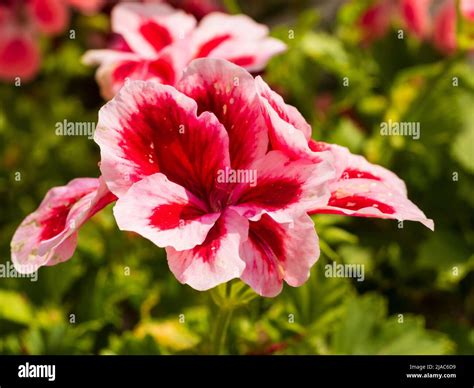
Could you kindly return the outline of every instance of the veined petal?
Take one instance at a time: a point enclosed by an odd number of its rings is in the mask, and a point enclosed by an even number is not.
[[[285,103],[281,97],[270,88],[259,75],[256,79],[257,90],[258,90],[264,116],[269,129],[270,142],[273,149],[283,151],[292,158],[305,158],[313,160],[315,156],[311,149],[309,148],[308,141],[311,137],[311,128],[310,126],[296,108]]]
[[[232,193],[230,202],[235,205],[231,207],[240,214],[252,220],[258,220],[265,212],[279,222],[291,222],[295,214],[300,214],[312,208],[326,204],[329,198],[328,184],[334,177],[334,170],[329,162],[311,163],[304,160],[290,160],[282,151],[270,151],[265,157],[257,161],[250,167],[250,171],[255,171],[256,177],[255,182],[245,182],[239,183]]]
[[[208,198],[211,193],[219,189],[216,184],[217,171],[230,165],[228,150],[229,138],[224,128],[212,113],[206,112],[197,117],[197,103],[172,87],[152,82],[132,81],[123,87],[114,99],[106,104],[99,112],[99,120],[95,134],[95,140],[101,148],[101,170],[110,190],[119,197],[123,195],[133,183],[157,172],[162,172],[172,181],[182,186],[201,198]]]
[[[268,146],[268,138],[267,129],[261,111],[253,77],[244,69],[229,62],[221,59],[213,59],[207,58],[193,60],[185,71],[181,80],[177,85],[177,89],[194,99],[198,105],[199,112],[208,111],[213,113],[223,125],[229,134],[229,139],[231,163],[234,169],[245,168],[254,161],[264,156]]]
[[[192,248],[204,241],[209,231],[219,217],[220,213],[210,213],[207,204],[179,185],[168,180],[166,176],[160,173],[156,173],[141,180],[133,185],[126,194],[120,197],[114,208],[114,214],[118,225],[121,230],[132,231],[137,233],[161,247],[171,246],[179,251]]]
[[[67,260],[73,255],[77,242],[77,233],[79,228],[98,211],[117,198],[110,193],[101,179],[89,178],[79,178],[73,180],[66,185],[49,190],[44,199],[37,210],[26,217],[14,234],[11,243],[12,262],[20,273],[30,273],[34,272],[43,265],[53,265]]]
[[[337,177],[330,185],[331,196],[326,206],[310,209],[310,214],[323,213],[331,213],[365,217],[371,217],[418,221],[432,230],[434,229],[434,222],[427,218],[421,210],[407,198],[406,186],[403,181],[390,171],[380,166],[374,165],[361,156],[353,155],[344,147],[322,143],[313,143],[312,148],[329,149],[334,156]]]
[[[319,257],[319,241],[312,220],[305,214],[295,219],[294,223],[279,223],[266,214],[258,221],[249,223],[249,235],[248,240],[242,244],[242,256],[247,265],[241,278],[259,294],[268,297],[274,297],[282,291],[283,281],[294,287],[301,286],[309,277],[310,269]]]
[[[172,272],[181,283],[187,284],[198,290],[207,290],[232,279],[240,277],[245,267],[245,263],[240,256],[239,250],[242,243],[247,239],[248,229],[248,221],[231,210],[226,210],[216,222],[202,243],[190,250],[178,251],[171,247],[166,248],[169,266]]]
[[[177,10],[166,4],[161,3],[155,4],[122,3],[113,8],[112,15],[112,27],[113,31],[122,35],[133,50],[144,58],[152,59],[164,48],[175,41],[186,38],[189,33],[194,29],[196,22],[194,17],[180,10]]]

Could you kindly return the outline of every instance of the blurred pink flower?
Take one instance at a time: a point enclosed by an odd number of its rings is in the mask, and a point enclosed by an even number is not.
[[[37,27],[39,31],[47,35],[57,34],[63,32],[69,23],[69,12],[67,4],[65,0],[29,0],[26,4],[30,18],[30,23],[33,23]]]
[[[461,11],[465,18],[471,21],[474,21],[474,0],[461,0]]]
[[[101,178],[97,179],[91,178],[79,178],[71,181],[66,186],[56,187],[49,190],[38,209],[26,217],[16,231],[11,242],[12,261],[18,271],[22,273],[34,273],[39,267],[54,265],[68,260],[74,253],[77,243],[78,229],[98,211],[114,200],[115,196],[109,192]]]
[[[446,54],[451,54],[456,51],[457,46],[456,35],[456,19],[457,19],[454,1],[450,0],[446,0],[434,18],[433,35],[433,42],[436,48]]]
[[[11,13],[8,9],[0,7],[0,79],[8,81],[13,81],[17,77],[24,81],[28,81],[37,73],[40,62],[40,53],[34,36],[34,32],[30,29],[22,28],[17,24],[13,22]]]
[[[123,85],[126,80],[156,80],[162,83],[173,85],[178,81],[185,67],[193,58],[208,57],[216,57],[223,58],[242,66],[251,71],[261,71],[272,56],[285,50],[285,45],[279,40],[268,37],[268,28],[243,15],[232,16],[221,13],[212,13],[204,17],[196,28],[196,18],[166,4],[144,4],[124,3],[116,6],[112,12],[112,31],[122,36],[122,47],[105,50],[89,50],[84,57],[84,63],[100,65],[96,75],[104,99],[111,99]]]
[[[401,0],[400,7],[402,16],[408,30],[420,39],[423,39],[429,36],[430,32],[430,6],[433,0]]]
[[[392,16],[392,12],[394,8],[392,0],[382,0],[376,2],[370,6],[363,12],[358,21],[358,25],[362,33],[362,42],[365,44],[369,44],[376,40],[377,40],[384,36],[389,31]]]

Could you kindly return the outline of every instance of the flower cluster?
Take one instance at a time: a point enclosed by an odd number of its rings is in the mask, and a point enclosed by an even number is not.
[[[285,50],[286,46],[283,42],[268,36],[268,28],[255,22],[245,15],[229,15],[218,12],[209,13],[198,24],[193,16],[163,3],[154,4],[122,3],[113,9],[111,17],[112,30],[118,37],[110,49],[90,50],[84,56],[84,63],[100,65],[96,76],[104,99],[111,99],[127,80],[157,80],[161,83],[173,85],[177,82],[187,64],[195,58],[210,57],[224,58],[251,71],[261,71],[271,57]]]
[[[280,293],[284,282],[292,286],[300,286],[308,279],[311,267],[319,258],[319,241],[310,215],[324,213],[418,221],[433,230],[433,223],[408,199],[405,184],[393,173],[349,152],[346,148],[312,140],[310,126],[296,108],[289,105],[258,76],[254,78],[248,71],[262,68],[270,56],[284,47],[278,41],[268,38],[266,29],[245,17],[211,14],[203,19],[198,27],[189,15],[156,4],[145,13],[141,5],[119,5],[113,14],[114,26],[126,42],[129,50],[103,51],[87,55],[104,58],[98,71],[119,91],[100,111],[94,139],[100,148],[100,179],[79,178],[64,186],[51,189],[39,207],[22,222],[12,238],[12,260],[20,273],[68,260],[73,255],[80,227],[98,211],[114,201],[114,217],[121,230],[134,232],[166,249],[169,267],[178,280],[198,290],[206,290],[235,278],[240,278],[262,296],[272,297]],[[174,56],[175,46],[187,45],[189,53],[181,73],[176,67],[173,80],[147,73],[151,63]],[[130,78],[145,78],[128,82],[112,76],[122,66],[134,69],[127,73]]]
[[[0,79],[10,81],[18,77],[26,82],[35,76],[39,68],[41,56],[38,44],[38,34],[43,34],[49,36],[56,35],[64,31],[68,26],[71,8],[89,14],[96,12],[103,4],[103,0],[8,0],[0,5]]]
[[[429,41],[441,52],[447,54],[451,54],[457,50],[456,31],[457,18],[456,5],[454,0],[444,0],[437,3],[432,0],[376,0],[361,16],[359,20],[359,25],[362,31],[363,39],[366,43],[371,42],[385,35],[387,32],[394,17],[401,19],[403,26],[420,40],[425,40]],[[460,0],[460,16],[468,22],[474,22],[474,0]]]

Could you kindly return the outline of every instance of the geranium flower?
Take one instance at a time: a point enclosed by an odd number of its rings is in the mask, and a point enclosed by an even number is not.
[[[344,153],[344,149],[310,141],[311,128],[295,108],[288,105],[258,77],[256,81],[243,69],[223,60],[203,59],[193,61],[175,88],[153,82],[132,82],[122,88],[118,95],[101,109],[95,139],[101,149],[101,172],[111,191],[119,198],[113,211],[120,229],[139,233],[167,251],[170,268],[179,280],[199,290],[205,290],[239,276],[262,296],[274,296],[281,291],[283,280],[294,287],[303,284],[319,254],[317,236],[307,212],[322,213],[332,212],[360,216],[417,220],[432,228],[432,222],[406,198],[403,182],[392,173],[378,166],[371,165],[363,158]],[[219,171],[230,169],[256,171],[257,181],[253,187],[249,182],[218,182]]]
[[[30,29],[26,29],[22,28],[11,19],[12,16],[8,9],[0,7],[0,79],[11,81],[19,76],[23,81],[27,81],[33,77],[37,72],[40,64],[40,53],[34,35],[34,31]]]
[[[65,186],[57,187],[50,189],[36,211],[27,216],[15,232],[11,242],[12,261],[19,273],[34,273],[39,267],[54,265],[68,260],[74,253],[77,243],[78,231],[81,226],[97,212],[111,202],[115,200],[115,196],[106,187],[102,179],[86,178],[79,178],[71,181]]]
[[[123,43],[120,49],[90,50],[84,56],[84,63],[100,65],[96,75],[103,97],[110,100],[127,80],[156,80],[162,83],[173,85],[178,81],[186,65],[194,58],[210,56],[224,58],[236,63],[252,71],[260,71],[272,56],[284,50],[286,46],[278,40],[268,37],[268,28],[255,22],[246,16],[242,15],[233,16],[220,13],[212,13],[203,18],[196,28],[196,18],[180,10],[176,10],[166,4],[139,4],[126,3],[118,5],[112,10],[111,30],[122,37]]]
[[[315,141],[310,138],[310,127],[299,113],[292,106],[286,105],[281,97],[269,88],[261,77],[257,77],[257,83],[264,109],[264,115],[270,131],[270,140],[272,148],[280,150],[293,159],[305,159],[319,161],[322,152],[330,152],[333,157],[336,173],[329,186],[331,195],[327,205],[314,207],[308,211],[312,214],[319,213],[331,213],[365,217],[371,217],[418,221],[422,223],[430,229],[434,229],[433,221],[427,218],[422,211],[407,198],[407,192],[404,182],[393,173],[383,167],[371,164],[364,157],[351,154],[346,148],[335,145]]]
[[[133,81],[124,86],[115,98],[101,109],[95,139],[101,149],[101,170],[109,188],[119,198],[113,212],[121,230],[134,231],[167,250],[170,269],[180,281],[201,291],[239,276],[261,295],[273,296],[279,293],[284,281],[294,286],[301,285],[309,275],[309,269],[319,256],[318,240],[311,220],[306,213],[306,209],[327,203],[329,196],[325,183],[335,174],[331,166],[323,157],[318,164],[303,160],[291,160],[280,151],[268,151],[268,131],[262,115],[254,79],[247,71],[224,60],[198,59],[189,66],[176,88],[154,82]],[[257,173],[255,182],[218,181],[218,174],[229,169]]]

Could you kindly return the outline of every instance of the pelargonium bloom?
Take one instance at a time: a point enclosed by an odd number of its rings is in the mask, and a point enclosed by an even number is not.
[[[432,228],[432,221],[407,199],[403,182],[392,173],[340,148],[310,141],[311,128],[295,108],[288,105],[259,78],[255,80],[247,71],[224,60],[212,59],[199,59],[192,62],[175,88],[154,82],[131,82],[122,88],[116,97],[101,109],[95,139],[101,149],[101,170],[108,187],[119,198],[113,212],[120,229],[138,233],[166,250],[170,268],[178,280],[200,290],[208,289],[238,276],[262,296],[274,296],[280,292],[284,281],[293,286],[300,286],[308,278],[310,269],[319,256],[318,239],[308,212],[323,213],[331,212],[360,216],[417,220]],[[255,180],[238,180],[231,177],[248,177],[255,171]],[[222,172],[235,172],[222,181]]]
[[[89,50],[84,57],[84,63],[99,65],[96,75],[104,99],[111,99],[127,80],[156,80],[165,84],[174,85],[179,79],[185,67],[193,58],[206,57],[218,57],[230,60],[252,71],[261,71],[271,57],[285,49],[285,45],[279,40],[268,37],[268,28],[243,15],[229,15],[217,12],[210,13],[202,19],[198,26],[195,18],[191,15],[162,3],[144,4],[122,3],[113,8],[111,23],[112,31],[120,36],[123,43],[120,48],[101,50]]]
[[[170,269],[180,281],[200,290],[205,290],[239,276],[261,295],[274,296],[281,291],[283,280],[294,287],[303,284],[319,254],[317,237],[311,220],[306,213],[307,209],[327,203],[329,196],[326,183],[335,175],[332,166],[323,156],[318,164],[303,160],[293,160],[276,150],[268,151],[268,130],[262,115],[254,78],[247,71],[224,60],[210,59],[196,59],[188,68],[176,88],[154,82],[133,81],[123,87],[115,98],[101,109],[95,139],[101,149],[101,170],[109,188],[119,198],[113,212],[120,229],[139,233],[167,251]],[[254,175],[255,179],[233,179],[231,174],[223,176],[232,171],[242,177]]]
[[[434,229],[433,221],[427,218],[421,210],[408,200],[406,187],[403,181],[390,171],[380,166],[374,165],[361,156],[351,154],[347,148],[336,145],[313,141],[310,136],[311,130],[309,125],[295,108],[284,103],[283,99],[266,84],[261,77],[257,77],[257,83],[267,124],[269,129],[271,148],[280,150],[293,159],[306,159],[316,161],[320,159],[321,153],[330,152],[333,157],[336,174],[329,184],[330,196],[327,204],[309,209],[309,214],[330,213],[364,217],[372,217],[405,220],[419,221],[430,229]]]
[[[36,211],[27,216],[15,232],[11,242],[12,261],[16,269],[21,273],[34,273],[39,267],[54,265],[67,260],[73,255],[77,244],[78,231],[81,226],[97,212],[117,198],[109,191],[101,178],[78,178],[70,181],[67,185],[50,189]]]
[[[29,80],[37,73],[40,62],[40,53],[37,42],[35,40],[33,30],[23,28],[16,23],[11,18],[12,16],[7,8],[0,7],[0,79],[11,81],[18,77],[25,81]]]

